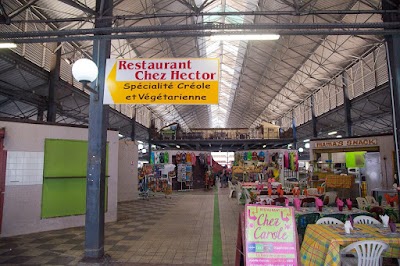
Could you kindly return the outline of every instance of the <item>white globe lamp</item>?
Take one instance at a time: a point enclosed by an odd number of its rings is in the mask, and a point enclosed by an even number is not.
[[[304,150],[301,146],[298,150],[301,154]]]
[[[78,60],[73,64],[72,69],[72,74],[74,78],[78,81],[82,83],[90,83],[97,79],[98,73],[98,68],[96,64],[91,60],[84,58]]]

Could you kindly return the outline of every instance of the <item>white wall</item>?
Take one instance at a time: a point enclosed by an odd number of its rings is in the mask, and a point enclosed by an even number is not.
[[[139,194],[138,191],[138,147],[136,143],[132,141],[124,140],[120,140],[119,143],[118,166],[118,202],[124,201],[128,201],[138,199]]]
[[[42,190],[43,170],[41,170],[41,179],[38,175],[39,171],[34,171],[31,169],[24,169],[25,176],[21,178],[16,175],[11,175],[6,173],[6,181],[1,236],[9,236],[25,234],[36,232],[75,227],[84,225],[85,215],[80,215],[45,219],[41,219],[41,208]],[[6,131],[4,143],[4,149],[18,156],[26,155],[30,158],[35,152],[37,156],[43,156],[44,152],[44,141],[46,138],[79,140],[87,140],[88,136],[88,129],[81,128],[45,125],[0,121],[0,127],[5,127]],[[108,131],[107,138],[109,145],[109,153],[108,168],[110,177],[108,183],[108,210],[105,216],[105,222],[116,221],[117,217],[118,150],[118,132],[114,131]],[[36,170],[40,169],[40,159],[34,162]],[[27,162],[33,164],[31,158],[26,161],[19,161],[23,164]]]

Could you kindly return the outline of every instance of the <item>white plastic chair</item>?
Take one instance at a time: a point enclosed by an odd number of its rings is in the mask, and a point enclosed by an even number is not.
[[[232,198],[233,196],[233,194],[236,190],[235,186],[233,185],[231,181],[228,181],[229,193],[229,198]]]
[[[368,204],[372,205],[379,206],[378,202],[376,201],[374,197],[370,196],[365,196],[365,198],[368,203]]]
[[[335,191],[327,191],[329,192],[325,192],[324,199],[324,203],[327,196],[329,200],[330,201],[326,204],[329,206],[335,205],[337,196],[337,192]]]
[[[338,219],[333,217],[324,217],[319,219],[318,219],[316,223],[317,224],[339,224],[343,225],[344,223]]]
[[[364,210],[365,210],[365,208],[369,205],[366,199],[362,197],[358,197],[356,198],[357,204],[359,209]]]
[[[318,189],[316,188],[308,188],[307,191],[309,196],[316,195],[318,194]]]
[[[251,199],[249,191],[246,189],[244,189],[242,190],[245,196],[245,204],[249,204],[251,203]]]
[[[382,223],[378,221],[378,220],[370,216],[360,215],[361,216],[356,216],[353,221],[354,221],[354,224],[376,224],[378,225]]]
[[[241,204],[242,188],[241,184],[239,183],[238,182],[235,186],[236,196],[238,203],[239,204]]]
[[[340,251],[341,261],[341,265],[347,265],[368,266],[378,266],[382,265],[382,261],[381,256],[384,251],[388,249],[389,245],[381,241],[369,240],[365,240],[361,241],[357,241],[347,246]],[[344,256],[347,254],[353,254],[357,256],[355,258]],[[356,250],[356,254],[351,251]]]

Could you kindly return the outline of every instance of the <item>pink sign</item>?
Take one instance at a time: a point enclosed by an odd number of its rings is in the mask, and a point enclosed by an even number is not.
[[[260,205],[246,205],[245,212],[245,244],[246,266],[266,266],[270,265],[277,266],[281,265],[283,266],[298,265],[298,244],[295,217],[293,207],[266,206]]]

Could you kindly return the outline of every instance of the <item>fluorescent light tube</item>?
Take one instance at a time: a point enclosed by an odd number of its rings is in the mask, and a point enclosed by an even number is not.
[[[14,43],[0,43],[0,49],[3,48],[15,48],[18,46]]]
[[[337,131],[331,131],[333,132],[329,132],[328,135],[333,135],[337,134]]]
[[[309,142],[310,140],[311,139],[307,139],[303,140],[303,142]]]
[[[253,35],[248,34],[244,34],[238,35],[240,34],[236,35],[211,35],[211,40],[215,41],[219,41],[242,40],[278,40],[280,37],[280,35],[276,34],[251,34]]]

